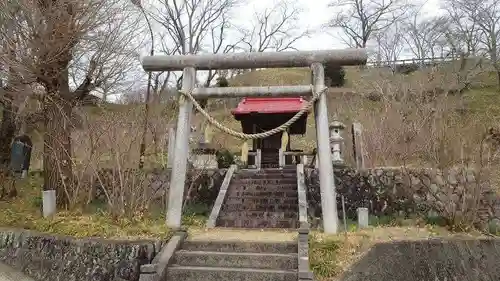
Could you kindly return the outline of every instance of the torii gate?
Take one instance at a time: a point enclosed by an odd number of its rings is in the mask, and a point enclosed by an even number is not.
[[[145,71],[183,71],[182,91],[184,94],[179,97],[179,109],[176,133],[174,162],[171,174],[166,223],[169,228],[178,229],[181,225],[182,206],[185,186],[191,115],[193,103],[185,94],[187,93],[195,98],[223,98],[269,96],[273,97],[286,96],[311,96],[324,90],[324,65],[362,65],[367,63],[367,53],[365,49],[346,49],[344,50],[328,50],[310,51],[247,53],[160,56],[149,56],[144,58],[142,64]],[[248,69],[265,68],[291,68],[294,67],[311,67],[314,85],[253,87],[195,88],[196,70]],[[328,233],[336,233],[338,228],[337,204],[329,137],[327,98],[325,94],[321,94],[316,100],[314,106],[319,167],[319,173],[324,231]]]

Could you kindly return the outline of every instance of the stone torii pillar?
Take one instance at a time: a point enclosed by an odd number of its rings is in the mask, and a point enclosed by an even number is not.
[[[345,50],[327,50],[309,51],[249,53],[217,54],[158,56],[144,57],[142,64],[145,71],[184,71],[182,90],[186,92],[192,90],[192,94],[196,99],[211,98],[260,97],[311,96],[314,91],[321,91],[324,87],[324,64],[349,65],[362,65],[367,63],[367,53],[365,49],[347,49]],[[314,85],[284,86],[250,87],[200,88],[195,88],[195,80],[196,70],[250,69],[255,68],[291,68],[294,67],[311,67],[314,77]],[[320,167],[320,184],[324,231],[328,233],[336,233],[338,228],[338,220],[336,204],[336,196],[332,162],[330,160],[330,153],[327,100],[325,92],[315,104],[315,114],[317,143]],[[169,192],[167,216],[167,226],[175,229],[180,227],[182,206],[185,186],[189,132],[192,104],[181,96],[179,100],[179,111],[175,144],[175,153]]]

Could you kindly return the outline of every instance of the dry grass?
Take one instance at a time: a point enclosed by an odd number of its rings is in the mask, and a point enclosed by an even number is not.
[[[0,201],[0,226],[16,228],[29,229],[47,233],[52,233],[77,237],[94,237],[127,239],[150,238],[157,238],[164,239],[170,237],[170,232],[165,226],[163,217],[153,214],[146,214],[140,217],[131,217],[127,218],[113,219],[111,215],[99,206],[89,206],[85,209],[58,212],[55,217],[48,219],[43,218],[41,214],[41,199],[40,192],[42,182],[40,178],[34,177],[28,177],[24,182],[18,182],[17,186],[19,193],[17,198],[7,201]]]

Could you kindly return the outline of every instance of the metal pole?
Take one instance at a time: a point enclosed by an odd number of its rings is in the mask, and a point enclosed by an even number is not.
[[[327,98],[324,93],[318,100],[315,105],[315,118],[316,126],[317,148],[317,155],[319,163],[319,171],[323,225],[325,233],[334,234],[338,232],[338,220],[336,198],[336,189],[334,181],[333,164],[331,160],[331,156],[329,138],[329,128],[327,102]],[[311,67],[313,74],[313,84],[316,91],[320,91],[325,87],[324,82],[324,66],[320,63],[313,63]]]
[[[175,143],[174,164],[172,168],[167,208],[167,214],[166,223],[169,228],[178,229],[181,225],[181,220],[183,200],[185,186],[187,162],[189,150],[190,124],[191,115],[193,104],[182,95],[179,95],[179,112],[177,122],[177,128],[175,136]],[[182,90],[187,92],[193,89],[195,85],[195,78],[196,72],[194,67],[186,67],[183,72]]]

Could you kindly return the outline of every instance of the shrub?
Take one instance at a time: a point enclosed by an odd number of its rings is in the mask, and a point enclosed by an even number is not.
[[[235,164],[235,156],[233,153],[226,149],[222,149],[222,150],[217,151],[216,155],[218,166],[218,168],[228,168],[231,166],[229,165]]]
[[[326,79],[325,84],[330,87],[341,87],[345,85],[345,70],[342,66],[338,65],[330,64],[332,65],[326,65],[325,68],[325,81]]]
[[[410,63],[412,64],[406,64],[398,65],[396,68],[396,72],[399,73],[407,75],[412,73],[418,70],[419,69],[419,65],[415,63]]]
[[[216,84],[217,87],[228,87],[229,85],[229,83],[226,77],[220,76],[222,77],[219,77],[215,80],[217,81]]]

